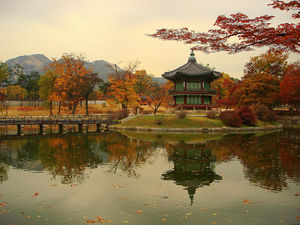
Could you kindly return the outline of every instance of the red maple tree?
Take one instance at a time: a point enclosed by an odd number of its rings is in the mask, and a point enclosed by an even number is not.
[[[288,105],[293,106],[297,109],[295,110],[300,110],[300,63],[295,63],[297,64],[293,64],[294,68],[287,73],[281,81],[280,84],[280,91],[279,96],[283,104],[290,104]]]
[[[220,28],[216,29],[211,29],[206,33],[196,32],[187,28],[175,29],[159,29],[153,34],[149,34],[148,36],[165,40],[172,40],[181,41],[187,44],[194,44],[193,50],[199,50],[208,53],[223,51],[230,53],[234,53],[253,50],[254,47],[261,47],[266,46],[278,49],[283,49],[295,52],[300,52],[299,48],[300,46],[300,23],[283,23],[275,27],[270,26],[270,21],[274,16],[267,15],[251,18],[242,13],[235,13],[237,14],[232,14],[228,17],[224,15],[219,15],[214,25]],[[272,0],[272,3],[268,5],[285,11],[293,10],[298,12],[291,14],[294,19],[300,18],[300,5],[299,1],[291,0],[287,2],[276,0]],[[233,38],[239,41],[232,41]]]

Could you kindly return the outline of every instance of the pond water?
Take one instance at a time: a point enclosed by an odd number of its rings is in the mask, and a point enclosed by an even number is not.
[[[29,225],[41,224],[58,225],[98,223],[143,225],[164,224],[253,224],[300,224],[300,129],[287,129],[278,132],[246,134],[183,134],[177,133],[151,134],[130,132],[124,133],[111,132],[78,134],[14,137],[0,137],[0,225]]]

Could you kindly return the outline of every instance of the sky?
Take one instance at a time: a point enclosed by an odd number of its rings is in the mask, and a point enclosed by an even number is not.
[[[160,28],[179,28],[186,27],[201,32],[205,32],[212,27],[218,15],[228,15],[239,12],[244,13],[251,17],[266,15],[274,15],[275,17],[272,21],[273,26],[285,22],[295,23],[295,20],[291,19],[290,14],[266,5],[272,0],[0,0],[0,62],[22,55],[43,54],[50,58],[59,58],[65,53],[73,53],[77,55],[83,55],[88,61],[103,60],[123,66],[131,62],[140,61],[139,69],[145,69],[150,74],[158,76],[167,71],[172,70],[186,63],[192,46],[173,41],[164,41],[146,36],[146,34],[153,33]],[[217,71],[228,73],[233,77],[240,78],[243,74],[244,65],[249,61],[250,57],[266,52],[268,48],[261,48],[254,51],[235,54],[220,53],[206,54],[199,51],[195,52],[198,62],[215,67]],[[290,54],[290,63],[299,60],[299,54]]]

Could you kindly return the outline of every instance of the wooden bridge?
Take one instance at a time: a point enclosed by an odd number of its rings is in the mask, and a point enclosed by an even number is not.
[[[48,117],[42,116],[11,117],[0,117],[0,126],[17,125],[18,135],[24,135],[23,129],[25,125],[38,125],[40,129],[40,134],[45,134],[45,129],[47,125],[57,125],[59,128],[59,133],[66,133],[65,128],[70,125],[78,125],[78,132],[82,132],[85,133],[87,125],[95,125],[98,132],[103,125],[106,129],[109,125],[117,124],[119,122],[115,120],[110,120],[106,115],[96,116],[81,116],[75,115],[77,116],[52,116]]]

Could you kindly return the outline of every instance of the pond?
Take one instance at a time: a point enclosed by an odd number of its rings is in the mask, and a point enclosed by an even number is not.
[[[125,133],[107,132],[97,133],[15,137],[0,137],[0,225],[16,224],[28,225],[43,224],[56,225],[103,223],[115,225],[130,224],[134,225],[173,224],[258,224],[300,224],[300,129],[286,129],[282,131],[267,133],[239,134],[222,134],[139,133],[129,132]]]

